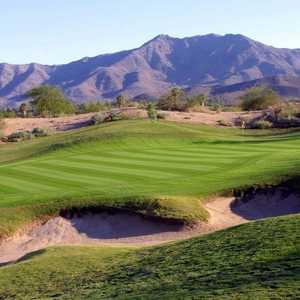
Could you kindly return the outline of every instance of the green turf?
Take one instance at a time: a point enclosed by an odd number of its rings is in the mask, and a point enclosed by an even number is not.
[[[189,221],[208,217],[200,202],[208,196],[255,184],[275,184],[299,174],[300,131],[247,131],[163,122],[135,121],[123,121],[83,129],[26,142],[0,146],[0,238],[13,232],[26,223],[55,214],[64,208],[95,206],[125,208],[147,214]],[[300,299],[300,216],[290,216],[248,224],[192,240],[151,248],[67,247],[42,250],[29,256],[23,262],[0,268],[0,299],[190,299]]]
[[[206,236],[186,241],[148,249],[132,249],[85,247],[74,247],[52,248],[40,251],[30,256],[24,261],[12,266],[3,267],[0,271],[0,299],[121,299],[224,299],[228,300],[235,299],[300,299],[300,216],[289,216],[244,225]]]
[[[84,129],[22,143],[0,146],[0,237],[11,233],[24,224],[41,217],[54,214],[65,208],[89,206],[97,206],[127,208],[148,214],[190,221],[197,219],[205,219],[207,215],[199,201],[209,195],[226,191],[246,185],[269,183],[275,183],[285,177],[299,174],[300,135],[297,131],[288,133],[284,132],[244,131],[236,129],[224,129],[205,126],[180,124],[165,122],[135,121],[123,121]]]

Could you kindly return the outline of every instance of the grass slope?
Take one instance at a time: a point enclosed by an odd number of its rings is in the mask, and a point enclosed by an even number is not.
[[[74,207],[95,206],[126,208],[147,214],[191,221],[197,219],[205,219],[207,215],[199,201],[208,195],[255,183],[274,183],[289,175],[297,174],[299,169],[300,133],[256,132],[244,133],[240,130],[228,129],[220,129],[204,126],[176,124],[168,122],[124,121],[88,128],[14,145],[0,146],[0,238],[12,233],[19,227],[36,219],[55,214],[61,209]]]
[[[83,247],[75,247],[51,248],[32,255],[31,258],[15,265],[2,268],[0,272],[0,299],[144,299],[300,299],[300,216],[288,216],[244,225],[203,237],[159,247],[142,249],[131,249]]]

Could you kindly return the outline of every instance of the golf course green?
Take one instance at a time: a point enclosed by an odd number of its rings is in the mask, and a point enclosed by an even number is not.
[[[245,130],[173,123],[165,121],[153,122],[146,120],[128,120],[99,125],[14,144],[0,145],[0,238],[8,237],[27,224],[57,215],[63,210],[77,208],[110,208],[125,209],[146,215],[178,220],[188,223],[200,220],[207,221],[208,215],[201,203],[210,197],[253,186],[276,185],[291,178],[297,178],[300,172],[300,132],[296,130]],[[299,250],[300,218],[296,214],[247,224],[209,235],[181,242],[141,249],[100,247],[58,247],[40,251],[13,265],[0,267],[0,299],[255,299],[297,299],[300,295],[300,254]]]

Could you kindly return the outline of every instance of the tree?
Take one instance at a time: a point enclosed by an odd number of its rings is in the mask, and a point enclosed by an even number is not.
[[[185,109],[186,103],[186,97],[185,93],[182,89],[178,88],[173,88],[170,92],[160,98],[157,104],[157,107],[162,110],[173,111],[181,111]]]
[[[61,115],[68,114],[72,114],[75,112],[75,108],[73,104],[68,100],[64,96],[62,92],[58,88],[51,86],[45,85],[33,89],[28,92],[27,96],[33,99],[31,103],[36,114],[43,116],[54,117]]]
[[[122,95],[118,95],[120,96],[117,96],[116,101],[116,106],[119,108],[125,107],[127,102],[126,98]]]
[[[27,103],[22,103],[19,108],[19,112],[21,115],[21,116],[25,118],[27,115],[28,108]]]
[[[206,95],[202,94],[200,94],[191,97],[187,99],[187,108],[191,108],[199,106],[205,107],[207,103],[208,99]]]
[[[280,98],[276,92],[271,89],[265,87],[259,86],[258,86],[248,90],[241,98],[241,107],[242,109],[247,111],[254,110],[261,110],[276,106],[280,103]]]
[[[155,121],[157,120],[157,113],[155,105],[153,103],[149,103],[147,106],[147,113],[150,120]]]

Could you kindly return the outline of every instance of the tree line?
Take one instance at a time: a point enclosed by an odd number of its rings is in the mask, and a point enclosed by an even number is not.
[[[0,117],[14,117],[18,116],[25,117],[37,116],[44,117],[56,117],[65,115],[105,111],[109,111],[113,108],[121,108],[133,106],[147,109],[149,114],[154,118],[155,110],[174,111],[182,111],[186,112],[193,111],[202,111],[209,107],[209,109],[217,110],[226,104],[220,99],[212,99],[203,94],[193,95],[187,95],[183,89],[177,88],[172,89],[157,100],[149,101],[143,101],[135,102],[126,98],[124,95],[119,95],[113,102],[101,101],[90,101],[80,104],[75,104],[66,98],[60,89],[56,87],[47,85],[43,85],[29,91],[26,95],[31,101],[22,102],[18,109],[4,109],[0,110]],[[280,103],[280,97],[272,90],[265,87],[255,87],[246,91],[240,100],[240,108],[243,110],[262,110]]]

